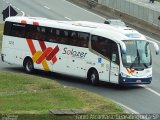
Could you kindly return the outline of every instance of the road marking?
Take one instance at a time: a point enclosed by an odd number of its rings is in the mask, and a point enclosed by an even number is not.
[[[49,6],[45,6],[43,7],[49,10],[52,8],[47,7]]]
[[[8,3],[10,2],[6,1],[7,4],[10,4]]]
[[[72,20],[72,19],[68,17],[64,17],[67,18],[65,19]]]
[[[15,8],[19,11],[21,9],[17,8]]]
[[[21,11],[23,17],[24,15],[25,17],[25,12],[23,11]]]
[[[156,91],[152,89],[145,85],[139,85],[139,86],[143,87],[147,90],[151,92],[160,97],[160,93],[159,93]]]
[[[156,91],[148,87],[146,87],[144,88],[151,92],[155,94],[160,97],[160,93],[159,93]]]
[[[125,105],[116,101],[112,100],[113,102],[119,105],[128,110],[134,114],[140,114],[140,113],[134,110],[129,107],[128,107]]]
[[[72,3],[65,0],[64,0],[66,3],[71,4],[71,5],[76,7],[87,12],[100,18],[104,20],[107,19],[103,17],[94,13],[87,10],[76,5]]]

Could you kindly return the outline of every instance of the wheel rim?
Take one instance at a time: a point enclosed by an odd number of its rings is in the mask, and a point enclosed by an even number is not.
[[[91,74],[91,78],[92,84],[94,82],[96,78],[95,74]]]
[[[33,67],[33,65],[31,61],[28,61],[26,64],[26,69],[28,72],[32,71]]]

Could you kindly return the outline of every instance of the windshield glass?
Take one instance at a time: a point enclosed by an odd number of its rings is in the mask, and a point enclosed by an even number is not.
[[[125,40],[124,42],[126,45],[126,51],[125,55],[123,52],[122,55],[122,61],[124,66],[131,69],[133,68],[134,69],[142,69],[147,68],[151,66],[151,54],[149,46],[149,42],[141,40]]]

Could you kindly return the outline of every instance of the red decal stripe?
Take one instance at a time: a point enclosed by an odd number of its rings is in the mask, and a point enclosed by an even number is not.
[[[46,49],[43,53],[38,59],[36,62],[38,64],[42,63],[42,62],[47,56],[47,55],[51,53],[52,49],[51,47],[50,47]]]
[[[36,49],[35,48],[32,40],[31,39],[27,39],[27,42],[33,56],[36,52]]]
[[[21,23],[23,24],[27,24],[27,21],[26,20],[22,20]]]
[[[39,26],[39,23],[37,22],[33,22],[33,25],[38,26]]]
[[[58,53],[59,49],[58,44],[53,50],[46,58],[46,60],[50,61],[48,60],[50,60]]]
[[[39,39],[40,48],[41,46],[42,51],[45,51],[46,50],[46,46],[44,42],[45,41],[40,41]]]
[[[55,62],[56,64],[57,59],[56,55],[55,57],[52,58],[53,65]]]

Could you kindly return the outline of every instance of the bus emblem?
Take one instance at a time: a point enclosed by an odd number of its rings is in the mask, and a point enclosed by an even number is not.
[[[31,39],[27,39],[27,42],[29,47],[32,54],[32,58],[33,62],[38,64],[42,64],[43,67],[45,71],[50,71],[49,67],[47,63],[47,61],[50,61],[51,60],[54,65],[57,61],[57,59],[56,55],[59,51],[59,49],[58,45],[54,48],[49,47],[47,48],[44,42],[45,41],[39,41],[40,46],[42,50],[40,50],[36,51],[35,47],[32,40]]]

